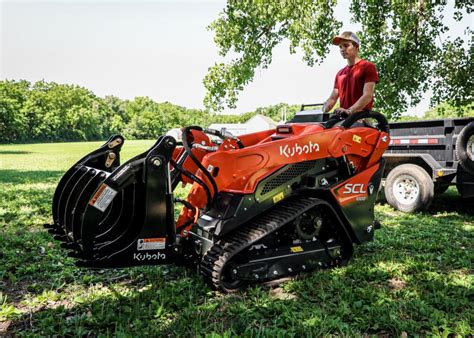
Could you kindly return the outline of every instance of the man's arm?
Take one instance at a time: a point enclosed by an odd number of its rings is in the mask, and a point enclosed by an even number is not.
[[[334,88],[330,96],[324,104],[322,110],[325,113],[331,110],[336,103],[338,99],[339,95],[339,92],[337,88]]]
[[[352,113],[360,111],[371,101],[374,95],[375,86],[375,82],[367,82],[364,84],[363,91],[363,95],[357,100],[355,104],[350,107],[349,109]]]

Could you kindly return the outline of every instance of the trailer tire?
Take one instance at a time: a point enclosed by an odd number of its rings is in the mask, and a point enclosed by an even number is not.
[[[428,174],[422,167],[412,164],[404,164],[398,166],[391,170],[387,177],[385,184],[385,196],[388,203],[394,208],[404,212],[412,212],[427,209],[433,200],[434,194],[434,184],[431,178]]]
[[[460,133],[457,138],[455,152],[461,166],[465,170],[469,173],[474,175],[474,156],[473,152],[474,146],[474,121],[464,127]]]

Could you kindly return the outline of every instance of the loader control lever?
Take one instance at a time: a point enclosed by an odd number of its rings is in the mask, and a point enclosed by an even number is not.
[[[339,125],[347,129],[354,125],[354,123],[362,119],[372,118],[378,121],[376,128],[381,131],[388,133],[389,131],[389,127],[388,122],[384,115],[378,112],[374,111],[366,110],[354,113],[348,116],[339,115],[341,114],[331,116],[331,118],[325,123],[325,128],[328,129],[333,127],[340,122],[343,122]]]
[[[378,123],[376,127],[378,130],[388,133],[389,131],[389,126],[386,117],[382,114],[375,111],[365,110],[363,111],[354,113],[350,115],[342,122],[341,126],[345,128],[350,128],[353,124],[359,120],[366,118],[371,118],[375,119]]]

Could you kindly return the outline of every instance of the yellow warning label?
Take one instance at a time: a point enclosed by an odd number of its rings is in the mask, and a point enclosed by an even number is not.
[[[273,202],[276,203],[284,199],[284,194],[285,193],[281,192],[280,193],[274,196],[273,198]]]
[[[357,135],[353,135],[353,141],[357,143],[361,143],[361,138],[362,140],[361,136]]]
[[[290,248],[291,252],[295,253],[299,252],[303,252],[304,251],[302,247],[300,246],[295,246],[297,247],[292,247]]]

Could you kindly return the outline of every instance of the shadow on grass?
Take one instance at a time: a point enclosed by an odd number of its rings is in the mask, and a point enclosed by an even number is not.
[[[299,336],[386,334],[398,336],[403,333],[427,335],[448,333],[468,334],[470,330],[469,318],[474,310],[471,302],[472,290],[458,281],[450,279],[455,269],[471,270],[473,264],[461,249],[453,244],[452,232],[464,242],[469,253],[472,248],[472,234],[464,228],[461,221],[447,222],[445,218],[437,219],[427,214],[407,215],[402,214],[397,226],[382,229],[375,242],[359,247],[353,260],[347,267],[307,274],[303,279],[288,284],[284,288],[294,297],[284,300],[273,297],[271,291],[252,288],[238,295],[221,295],[208,290],[199,276],[182,268],[141,268],[116,270],[117,274],[125,275],[122,281],[111,282],[107,277],[91,270],[81,270],[84,275],[93,278],[87,283],[78,278],[79,269],[66,264],[64,268],[70,279],[56,280],[63,277],[59,269],[44,271],[45,278],[33,293],[40,293],[48,290],[63,292],[67,285],[81,285],[86,288],[80,301],[62,303],[56,308],[39,308],[12,321],[8,333],[26,332],[41,335],[119,335],[123,333],[134,336],[193,336],[227,332],[231,335],[260,336],[292,335]],[[59,255],[47,255],[44,261],[32,263],[45,267],[57,266]],[[107,295],[99,291],[96,296],[89,296],[98,285],[105,287]],[[431,223],[424,223],[423,219],[431,219]]]
[[[435,195],[435,196],[431,204],[427,210],[422,212],[422,214],[434,214],[447,212],[448,213],[456,212],[460,214],[469,215],[471,216],[474,215],[474,198],[462,198],[455,188],[451,188],[446,192],[442,194]],[[387,205],[386,201],[382,199],[377,201],[378,204]]]
[[[448,190],[448,191],[440,195],[436,195],[432,203],[427,212],[433,214],[443,212],[456,212],[469,215],[474,215],[474,198],[462,198],[459,194],[452,190]]]
[[[0,150],[0,156],[1,154],[10,155],[19,155],[29,154],[33,153],[28,151],[14,150]]]
[[[287,286],[293,296],[289,299],[275,299],[272,291],[254,288],[237,295],[223,295],[210,292],[196,276],[190,276],[185,272],[177,272],[164,276],[160,272],[150,275],[134,285],[113,285],[104,282],[107,295],[102,294],[82,301],[78,304],[62,304],[56,308],[39,309],[14,320],[9,327],[9,333],[25,332],[30,334],[70,336],[99,335],[115,336],[123,334],[134,336],[196,336],[226,332],[232,336],[321,336],[329,334],[345,335],[386,334],[398,336],[403,332],[411,334],[438,334],[446,331],[461,333],[463,322],[468,320],[470,304],[466,296],[470,289],[459,285],[447,285],[443,279],[431,277],[414,283],[408,282],[406,287],[399,290],[393,289],[388,282],[391,276],[383,269],[372,268],[368,277],[360,277],[359,271],[345,270],[345,274],[338,270],[318,272]],[[463,327],[467,334],[469,328]]]
[[[58,182],[61,177],[66,172],[62,171],[39,171],[9,170],[0,170],[0,184],[24,184],[41,183],[45,183]]]
[[[5,282],[0,285],[10,302],[20,305],[27,313],[12,320],[5,335],[23,333],[42,335],[119,335],[123,333],[133,336],[193,336],[227,332],[231,335],[262,336],[323,336],[331,333],[349,336],[383,332],[398,336],[404,331],[410,334],[438,335],[448,331],[468,335],[470,330],[469,316],[474,310],[469,300],[472,296],[472,289],[445,278],[459,268],[469,272],[472,267],[472,251],[473,235],[463,226],[466,221],[472,221],[470,208],[465,208],[460,197],[449,191],[436,198],[428,212],[416,214],[381,215],[389,225],[379,230],[376,241],[358,249],[354,260],[345,268],[307,274],[305,278],[285,286],[294,298],[283,300],[274,298],[270,291],[253,288],[235,296],[216,294],[207,288],[199,276],[182,268],[142,268],[111,270],[104,272],[76,268],[46,231],[23,229],[23,220],[14,226],[0,230],[0,275]],[[32,192],[20,191],[11,199],[27,201],[34,209],[31,215],[20,209],[11,214],[11,222],[20,217],[33,218],[36,211],[44,218],[49,216],[49,200],[44,191],[34,188]],[[42,183],[51,179],[58,180],[63,173],[58,171],[46,172],[27,171],[26,180],[17,183]],[[23,305],[24,301],[49,292],[56,292],[61,298],[56,301],[44,297],[40,305]],[[13,183],[18,172],[10,170],[8,183]],[[403,286],[399,290],[393,287],[391,279]],[[0,171],[0,183],[5,178]],[[107,292],[96,291],[101,287]]]

